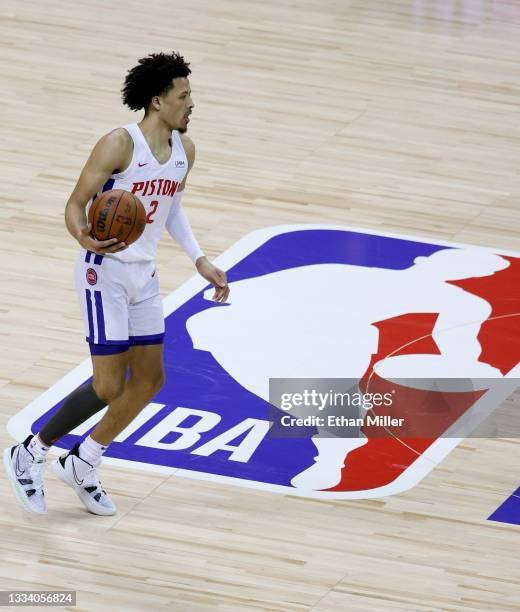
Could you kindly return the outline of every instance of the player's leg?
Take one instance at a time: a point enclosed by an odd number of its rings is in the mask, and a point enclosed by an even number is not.
[[[51,445],[103,408],[123,391],[128,360],[128,301],[121,280],[124,276],[124,267],[119,261],[103,262],[104,258],[81,250],[76,263],[76,286],[87,338],[91,349],[94,373],[93,380],[72,392],[38,434],[28,436],[25,441],[4,451],[4,464],[17,499],[27,512],[46,513],[42,472],[45,459]]]
[[[135,417],[147,404],[162,386],[164,378],[162,355],[162,345],[164,334],[164,321],[162,303],[152,261],[143,263],[127,264],[126,269],[132,280],[132,287],[142,288],[133,294],[134,303],[128,305],[129,345],[128,355],[129,377],[125,384],[123,393],[110,403],[107,411],[90,436],[53,464],[53,471],[63,480],[72,486],[84,504],[90,512],[107,515],[116,513],[116,508],[99,481],[96,470],[107,447],[112,441]]]
[[[101,445],[108,446],[112,441],[124,428],[128,426],[139,413],[162,387],[164,383],[163,346],[161,342],[160,344],[137,346],[131,347],[129,351],[129,365],[130,373],[122,394],[113,401],[91,435],[94,440]]]
[[[130,374],[122,395],[111,403],[108,410],[92,434],[92,438],[102,445],[107,446],[138,414],[161,388],[164,382],[163,354],[164,320],[162,301],[160,296],[158,278],[154,261],[132,264],[132,274],[135,283],[139,288],[128,308],[129,316],[129,364]]]
[[[93,371],[93,379],[70,394],[59,409],[40,431],[38,436],[42,444],[48,447],[106,406],[123,393],[125,382],[125,375],[128,364],[128,351],[113,355],[92,355]]]
[[[42,453],[64,435],[69,432],[106,406],[123,392],[128,361],[128,300],[125,289],[125,264],[82,250],[78,256],[75,269],[75,283],[86,335],[86,339],[89,344],[93,366],[93,379],[74,391],[32,441],[36,451]]]
[[[135,417],[161,388],[164,380],[161,344],[132,347],[128,352],[130,375],[124,387],[123,393],[110,403],[107,411],[92,433],[80,444],[76,444],[70,452],[63,455],[51,465],[53,472],[62,480],[74,488],[80,499],[91,513],[102,515],[112,515],[118,510],[102,486],[96,470],[107,447],[113,440]]]
[[[103,408],[123,392],[128,361],[128,349],[124,352],[114,355],[92,356],[94,367],[94,375],[93,380],[72,392],[57,411],[44,426],[37,435],[29,435],[23,442],[4,450],[4,464],[12,487],[17,499],[24,509],[30,512],[41,514],[46,513],[42,471],[47,453],[51,445]]]

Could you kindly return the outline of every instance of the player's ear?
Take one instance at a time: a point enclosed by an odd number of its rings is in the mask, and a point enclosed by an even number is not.
[[[161,106],[161,104],[160,100],[158,96],[154,96],[151,100],[151,105],[154,110],[159,111]]]

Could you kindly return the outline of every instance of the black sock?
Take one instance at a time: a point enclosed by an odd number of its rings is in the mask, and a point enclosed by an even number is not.
[[[63,404],[39,432],[39,438],[46,445],[51,446],[60,438],[74,429],[79,425],[106,406],[106,403],[98,397],[93,387],[92,380],[81,387],[72,392],[65,400]]]

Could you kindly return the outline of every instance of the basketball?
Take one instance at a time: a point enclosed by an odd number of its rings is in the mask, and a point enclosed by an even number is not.
[[[129,245],[136,241],[144,231],[146,213],[142,202],[134,195],[124,190],[117,189],[105,191],[95,198],[88,212],[88,222],[92,225],[91,233],[98,240],[103,241],[115,238]]]

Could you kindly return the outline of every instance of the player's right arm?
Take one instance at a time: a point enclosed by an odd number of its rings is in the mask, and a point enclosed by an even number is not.
[[[65,212],[65,222],[68,230],[84,249],[101,254],[111,253],[127,248],[125,243],[119,242],[116,238],[103,241],[98,241],[90,235],[91,227],[87,222],[86,207],[88,203],[101,189],[111,175],[116,172],[121,172],[129,166],[133,152],[133,145],[131,137],[126,130],[119,128],[102,137],[94,147],[82,171],[75,187],[66,205]]]

